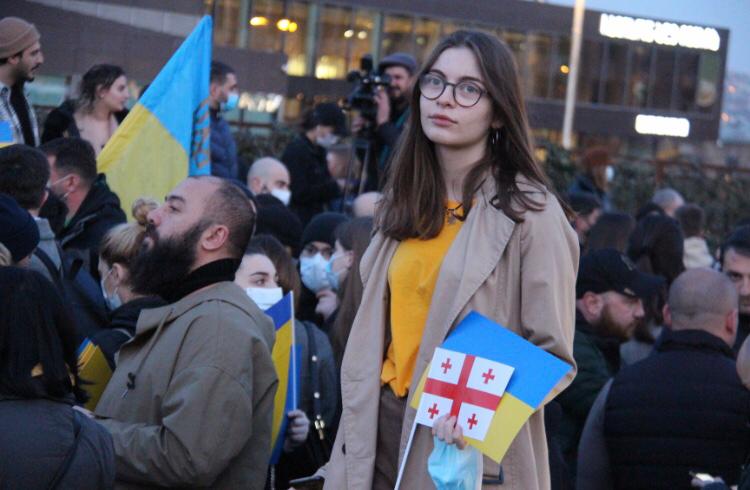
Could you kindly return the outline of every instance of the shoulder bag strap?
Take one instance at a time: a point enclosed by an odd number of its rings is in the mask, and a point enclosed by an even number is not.
[[[48,490],[54,490],[68,471],[77,450],[81,428],[80,423],[78,419],[79,415],[73,409],[74,440],[63,461],[59,467],[48,487]]]

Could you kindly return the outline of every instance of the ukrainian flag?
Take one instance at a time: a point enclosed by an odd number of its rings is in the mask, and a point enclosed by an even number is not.
[[[296,347],[294,329],[293,295],[291,291],[277,303],[264,312],[273,320],[275,331],[275,340],[272,352],[272,357],[279,381],[279,385],[275,394],[271,437],[272,451],[270,464],[276,464],[281,454],[286,431],[287,420],[286,413],[297,408],[299,369],[300,364],[299,353]]]
[[[515,437],[531,415],[539,408],[545,398],[557,384],[573,367],[493,321],[475,312],[471,312],[459,324],[440,347],[447,350],[459,352],[491,360],[515,368],[493,417],[484,441],[466,437],[468,442],[499,464]],[[429,365],[413,397],[411,404],[416,410],[419,406],[419,400],[424,389]]]
[[[179,48],[152,82],[102,151],[98,158],[98,169],[107,175],[107,183],[127,206],[141,196],[163,197],[179,182],[189,175],[210,175],[210,120],[208,102],[211,55],[212,19],[206,15]]]

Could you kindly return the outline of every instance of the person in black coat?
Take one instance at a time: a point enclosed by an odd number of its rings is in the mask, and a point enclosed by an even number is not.
[[[336,143],[340,137],[346,133],[345,118],[342,110],[335,103],[324,103],[316,106],[304,119],[301,132],[284,150],[281,160],[286,166],[290,174],[292,195],[290,207],[299,217],[304,227],[316,215],[326,210],[326,203],[342,195],[346,184],[343,179],[335,180],[329,175],[326,158],[326,148]]]
[[[126,217],[120,206],[120,199],[108,186],[104,174],[97,174],[96,159],[93,149],[89,143],[79,138],[60,138],[42,145],[41,149],[50,161],[50,192],[66,204],[67,212],[62,229],[54,230],[62,248],[66,251],[74,250],[87,260],[87,265],[95,263],[97,250],[102,237],[110,228],[126,221]],[[56,219],[45,204],[39,214],[52,222]],[[89,270],[96,276],[96,267],[89,266]]]
[[[98,271],[101,278],[101,289],[110,312],[109,324],[91,337],[91,341],[100,347],[113,370],[115,366],[115,355],[123,344],[134,337],[137,321],[142,309],[162,307],[167,303],[161,298],[156,296],[145,296],[134,291],[130,281],[130,265],[141,249],[146,233],[147,216],[150,211],[158,207],[158,202],[142,198],[133,203],[132,212],[135,222],[118,225],[110,230],[104,237],[99,250]]]
[[[590,412],[579,447],[578,473],[578,489],[622,488],[691,489],[691,472],[720,476],[729,486],[737,483],[750,446],[750,392],[743,385],[737,372],[732,349],[737,330],[738,302],[736,292],[730,280],[720,272],[697,268],[683,273],[672,284],[664,317],[671,326],[662,334],[651,357],[621,370],[602,390]]]
[[[2,488],[41,489],[45,488],[106,489],[113,488],[115,472],[114,451],[111,436],[101,425],[74,408],[74,403],[83,403],[87,398],[78,375],[74,327],[61,297],[50,282],[37,272],[13,267],[0,267],[0,434],[0,479]]]

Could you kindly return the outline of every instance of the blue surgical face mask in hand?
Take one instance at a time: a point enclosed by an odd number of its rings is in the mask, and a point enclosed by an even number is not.
[[[329,261],[324,258],[320,253],[316,253],[313,257],[300,257],[300,269],[301,279],[304,285],[310,290],[315,293],[332,287],[326,272]]]
[[[461,450],[454,444],[447,444],[434,436],[434,448],[428,459],[428,472],[438,490],[472,490],[481,489],[483,468],[481,453],[470,445]]]

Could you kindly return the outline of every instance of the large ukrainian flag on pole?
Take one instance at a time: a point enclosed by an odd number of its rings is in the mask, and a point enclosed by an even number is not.
[[[179,182],[189,175],[210,175],[210,120],[208,102],[212,39],[212,18],[206,15],[166,64],[128,115],[98,157],[98,169],[107,175],[107,183],[119,196],[126,208],[137,198],[144,195],[161,199]]]

